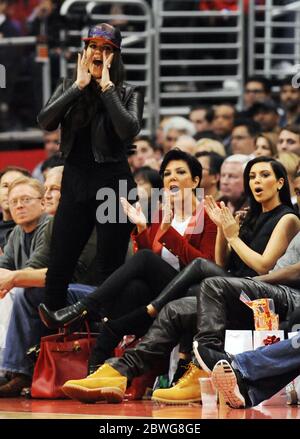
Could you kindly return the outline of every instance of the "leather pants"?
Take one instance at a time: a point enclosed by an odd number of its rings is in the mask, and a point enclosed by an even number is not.
[[[147,333],[140,342],[133,348],[127,349],[122,358],[112,358],[106,361],[109,364],[130,380],[137,376],[141,375],[157,365],[160,361],[165,362],[169,357],[172,350],[178,343],[183,333],[189,333],[194,334],[196,330],[197,311],[196,301],[196,297],[187,297],[168,303],[162,310]]]
[[[228,272],[214,263],[204,258],[196,258],[170,281],[169,283],[155,299],[151,303],[158,312],[168,303],[179,298],[184,296],[187,292],[189,288],[196,284],[200,284],[202,280],[208,277],[219,276],[229,276]]]
[[[243,290],[252,300],[260,298],[273,298],[276,312],[279,316],[279,320],[285,320],[290,312],[286,289],[280,286],[272,285],[246,278],[219,277],[205,279],[199,286],[194,286],[193,289],[197,297],[197,332],[194,338],[201,344],[216,350],[224,350],[225,332],[226,329],[254,329],[254,322],[252,310],[239,300],[240,295]]]

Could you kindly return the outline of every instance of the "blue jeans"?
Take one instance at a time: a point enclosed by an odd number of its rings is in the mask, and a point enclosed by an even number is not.
[[[248,387],[248,393],[253,406],[271,397],[288,384],[300,374],[300,332],[291,339],[285,340],[272,345],[261,347],[253,351],[248,351],[234,356],[233,367],[239,370],[243,376]]]
[[[40,319],[37,309],[38,305],[44,301],[45,293],[44,288],[28,288],[23,291],[18,291],[14,298],[13,308],[6,338],[6,347],[4,351],[3,362],[1,366],[1,370],[8,372],[20,373],[31,376],[33,371],[33,366],[31,361],[26,354],[29,348],[39,343],[41,337],[49,334],[49,330],[44,325]],[[94,291],[95,287],[77,284],[70,284],[67,297],[68,304],[72,304]]]

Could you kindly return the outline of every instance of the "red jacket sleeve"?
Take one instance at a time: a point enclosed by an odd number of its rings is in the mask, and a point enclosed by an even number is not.
[[[133,246],[134,252],[136,252],[141,249],[152,249],[152,245],[153,239],[150,238],[151,228],[147,227],[143,232],[139,233],[138,233],[136,227],[131,234],[131,238],[133,242]]]
[[[217,227],[210,219],[206,213],[205,214],[204,225],[202,233],[193,235],[189,241],[185,236],[181,236],[172,226],[159,238],[160,243],[170,251],[170,252],[179,257],[180,262],[184,265],[188,265],[193,259],[200,257],[214,261],[215,247],[215,243],[217,231]]]

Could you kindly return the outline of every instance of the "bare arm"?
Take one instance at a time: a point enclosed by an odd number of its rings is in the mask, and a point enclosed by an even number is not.
[[[230,245],[244,262],[246,264],[255,271],[260,274],[264,274],[273,268],[276,262],[284,253],[290,242],[300,229],[300,221],[294,214],[288,214],[281,218],[274,229],[263,254],[260,254],[254,251],[243,242],[238,236],[234,236],[231,238],[227,238]]]
[[[217,234],[215,249],[215,263],[224,268],[228,265],[227,264],[231,251],[230,252],[230,247],[224,235],[222,228],[218,227]]]
[[[254,277],[253,279],[260,281],[266,282],[270,284],[274,284],[276,285],[280,284],[289,286],[294,287],[299,289],[300,283],[300,262],[274,271],[267,274]]]
[[[3,298],[12,288],[17,287],[44,287],[47,268],[37,269],[33,269],[28,268],[14,271],[4,269],[0,269],[0,298]]]

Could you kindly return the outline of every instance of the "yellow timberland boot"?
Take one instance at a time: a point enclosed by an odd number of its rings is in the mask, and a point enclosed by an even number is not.
[[[162,402],[168,404],[186,404],[194,402],[201,402],[201,394],[199,382],[199,378],[208,377],[208,373],[199,368],[192,363],[190,363],[188,369],[182,377],[178,381],[176,385],[168,389],[158,389],[153,392],[152,399],[154,401]]]
[[[122,402],[127,384],[127,377],[123,376],[115,369],[107,363],[105,363],[95,372],[84,379],[78,380],[70,380],[65,383],[62,388],[63,392],[68,396],[73,399],[88,403],[106,400],[109,403],[118,403]]]

